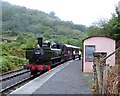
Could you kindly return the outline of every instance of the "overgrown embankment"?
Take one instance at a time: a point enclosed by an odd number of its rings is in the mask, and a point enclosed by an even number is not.
[[[110,95],[115,94],[120,94],[119,91],[120,93],[120,65],[115,65],[115,67],[114,65],[111,69],[110,67],[108,74],[107,83],[105,86],[105,87],[107,94],[112,94]],[[120,64],[120,62],[118,63]]]

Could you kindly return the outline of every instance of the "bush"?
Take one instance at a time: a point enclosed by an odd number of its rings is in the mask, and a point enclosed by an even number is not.
[[[14,69],[15,67],[13,63],[12,65],[9,61],[8,63],[8,60],[4,59],[1,63],[2,65],[1,70],[4,72],[6,72]]]
[[[8,54],[8,52],[4,50],[5,51],[0,52],[0,56],[7,56]]]
[[[2,58],[0,70],[2,70],[2,72],[5,72],[13,70],[18,68],[22,66],[27,63],[28,63],[28,60],[24,59],[26,58],[21,58],[14,56],[5,56]]]

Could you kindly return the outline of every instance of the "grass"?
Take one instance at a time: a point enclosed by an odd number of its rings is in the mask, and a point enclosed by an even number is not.
[[[89,86],[89,88],[91,91],[92,93],[93,82],[94,84],[93,78],[94,80],[93,76],[93,73],[84,73],[84,77],[85,76]]]

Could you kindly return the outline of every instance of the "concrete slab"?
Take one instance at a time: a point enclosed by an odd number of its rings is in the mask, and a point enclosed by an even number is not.
[[[86,79],[83,74],[80,66],[81,66],[80,60],[76,60],[72,62],[70,62],[70,64],[58,72],[56,73],[58,74],[56,74],[45,83],[34,92],[33,94],[91,94],[91,93],[89,89],[88,84],[86,80]]]

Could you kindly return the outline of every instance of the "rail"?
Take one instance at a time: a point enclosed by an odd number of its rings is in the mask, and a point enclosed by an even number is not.
[[[120,94],[120,89],[118,87],[120,86],[113,84],[115,88],[113,89],[111,88],[110,90],[109,85],[108,83],[112,81],[110,78],[110,76],[108,76],[108,74],[111,69],[113,70],[114,69],[115,71],[114,66],[112,69],[111,65],[110,67],[108,63],[107,65],[106,62],[107,59],[115,54],[115,66],[117,66],[117,72],[119,67],[120,69],[120,47],[118,48],[113,52],[107,56],[105,55],[108,55],[104,52],[95,52],[94,54],[94,59],[95,57],[94,61],[93,68],[94,73],[93,71],[94,79],[95,88],[97,92],[97,93],[101,95],[106,94],[118,94],[116,95]],[[115,75],[115,78],[112,78],[116,80],[114,83],[119,84],[120,82],[119,80],[120,76],[119,77],[118,72],[116,73],[114,71],[110,73],[113,74],[111,75],[116,74],[118,75]]]
[[[11,72],[7,74],[2,75],[1,79],[0,80],[0,84],[2,85],[0,91],[0,93],[2,93],[7,90],[17,85],[18,85],[23,82],[29,79],[27,78],[30,78],[30,71],[26,70],[19,70],[17,71]]]

